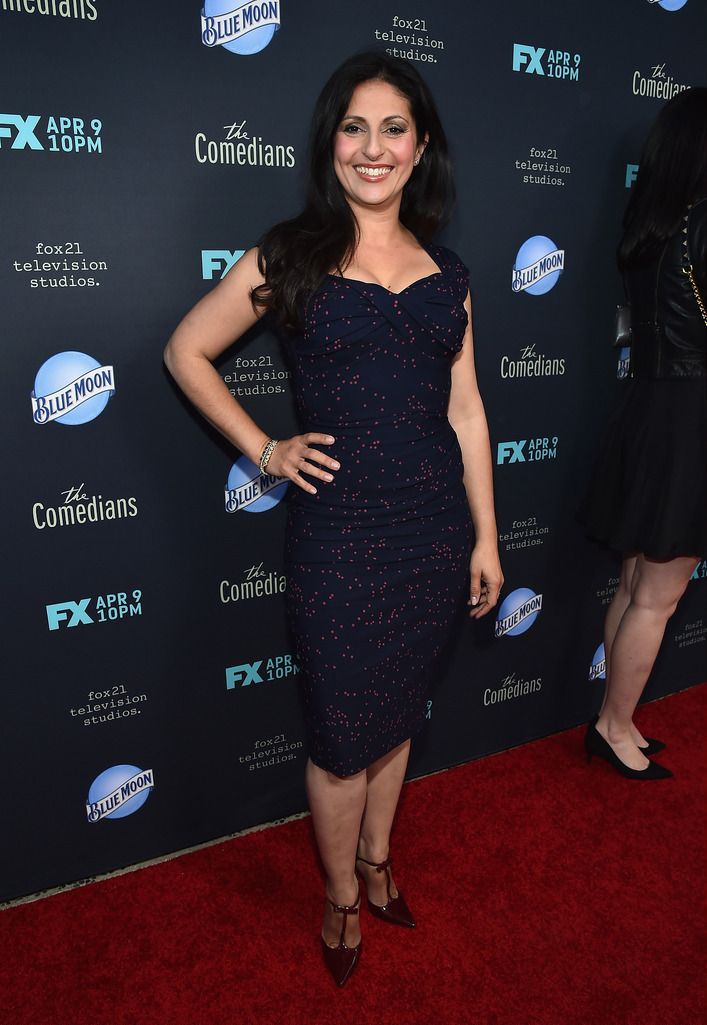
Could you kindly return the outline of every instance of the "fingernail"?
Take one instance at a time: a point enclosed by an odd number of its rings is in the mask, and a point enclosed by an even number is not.
[[[333,480],[333,476],[330,474],[325,474],[325,480],[329,482],[330,482]]]
[[[331,436],[327,436],[327,443],[332,444],[330,443],[334,443],[335,439]]]
[[[477,605],[479,600],[478,596],[474,595],[471,599],[471,603],[474,607],[475,606]]]
[[[339,469],[340,467],[340,463],[335,461],[333,464],[333,466],[335,469]]]

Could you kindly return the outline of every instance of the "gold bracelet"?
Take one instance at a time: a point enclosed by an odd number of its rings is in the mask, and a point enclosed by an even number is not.
[[[259,462],[259,468],[261,473],[265,473],[267,465],[275,448],[279,441],[275,439],[269,439],[263,449]]]

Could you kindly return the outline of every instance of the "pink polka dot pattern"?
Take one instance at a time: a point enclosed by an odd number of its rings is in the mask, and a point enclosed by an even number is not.
[[[308,302],[304,334],[292,341],[296,395],[302,430],[331,433],[337,441],[328,451],[342,463],[331,484],[317,481],[317,495],[289,488],[287,540],[288,612],[300,666],[312,761],[340,777],[360,771],[424,726],[429,683],[467,590],[472,531],[459,444],[447,417],[452,359],[461,347],[468,318],[463,303],[468,291],[468,271],[456,255],[443,247],[427,246],[438,270],[396,294],[378,285],[329,276]]]

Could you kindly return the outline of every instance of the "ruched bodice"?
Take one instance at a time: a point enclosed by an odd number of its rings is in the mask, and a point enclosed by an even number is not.
[[[302,430],[331,433],[337,441],[330,451],[342,464],[332,483],[319,486],[316,497],[298,490],[290,495],[291,506],[303,513],[298,537],[303,545],[308,538],[332,541],[356,536],[365,543],[375,534],[378,541],[423,510],[432,515],[444,510],[450,483],[460,484],[462,467],[458,442],[447,418],[452,357],[461,349],[467,322],[464,300],[468,290],[467,268],[446,249],[428,247],[440,270],[416,281],[397,294],[379,285],[329,275],[308,305],[304,334],[293,343],[296,397]]]

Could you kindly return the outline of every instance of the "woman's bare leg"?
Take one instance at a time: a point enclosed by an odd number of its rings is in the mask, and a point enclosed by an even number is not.
[[[680,557],[659,563],[639,554],[632,574],[630,600],[621,618],[610,645],[610,656],[607,660],[607,690],[605,702],[597,724],[598,731],[610,743],[618,757],[629,767],[641,770],[649,763],[634,741],[632,731],[632,717],[658,654],[668,619],[674,612],[698,561],[691,557]]]
[[[349,777],[339,777],[324,770],[308,760],[305,775],[306,788],[318,847],[325,871],[327,895],[335,904],[354,905],[357,899],[358,885],[355,875],[355,860],[359,832],[366,799],[367,776],[365,769]],[[326,902],[322,935],[329,945],[336,947],[341,933],[342,915],[333,911],[330,904]],[[347,946],[356,946],[361,939],[359,915],[348,915],[345,939]]]
[[[388,857],[390,833],[407,765],[411,742],[407,740],[362,771],[350,777],[337,777],[308,761],[305,779],[316,839],[326,876],[326,894],[337,904],[354,904],[357,898],[358,884],[355,878],[356,853],[370,861],[381,862]],[[367,882],[368,895],[373,902],[383,905],[387,902],[386,876],[358,862]],[[338,944],[341,928],[341,917],[326,903],[322,936],[331,947]],[[348,916],[345,938],[347,945],[356,946],[360,939],[359,916]],[[398,893],[393,886],[392,896]]]
[[[609,664],[615,636],[623,616],[630,603],[632,583],[637,561],[637,555],[625,557],[622,563],[618,587],[607,612],[604,627],[604,642],[607,665]]]
[[[611,653],[615,636],[622,618],[630,603],[631,597],[631,586],[638,556],[633,555],[625,557],[622,563],[618,587],[605,617],[604,630],[604,639],[605,657],[607,669],[607,682],[600,711],[600,717],[606,703],[608,691],[608,670],[611,660]],[[631,730],[633,741],[640,746],[645,746],[645,739],[636,726],[632,723]]]
[[[367,768],[367,799],[361,829],[358,853],[368,861],[380,863],[389,856],[390,834],[407,767],[411,743],[408,739]],[[388,897],[386,873],[379,873],[359,861],[358,865],[366,881],[368,896],[372,902],[381,906],[387,903]],[[391,888],[391,896],[398,896],[394,883]]]

